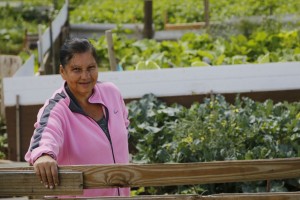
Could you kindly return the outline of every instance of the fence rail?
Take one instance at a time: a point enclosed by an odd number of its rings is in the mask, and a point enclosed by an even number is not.
[[[35,175],[32,167],[22,167],[0,168],[0,194],[4,195],[57,195],[76,194],[81,193],[82,189],[90,189],[112,187],[130,187],[153,186],[182,185],[235,182],[239,182],[263,180],[270,180],[296,178],[300,178],[300,158],[291,158],[287,159],[253,160],[247,161],[221,161],[197,163],[151,164],[128,164],[106,165],[89,165],[67,166],[61,166],[59,169],[61,185],[52,190],[45,190],[38,181]],[[280,195],[276,193],[264,193],[266,194],[248,195],[253,199],[260,198],[259,195],[270,197],[271,200],[300,198],[300,193],[280,193]],[[232,194],[228,196],[238,199],[247,199],[244,194]],[[228,195],[223,196],[214,196],[212,199],[226,199]],[[187,195],[192,199],[199,199],[204,198],[201,196]],[[180,195],[175,197],[181,199],[185,199],[188,197]],[[161,196],[151,196],[152,200]],[[283,196],[279,198],[277,198],[271,196]],[[164,197],[172,198],[172,196],[164,196]]]

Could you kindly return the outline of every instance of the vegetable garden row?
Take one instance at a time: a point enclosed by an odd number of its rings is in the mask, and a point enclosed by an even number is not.
[[[126,70],[144,69],[169,68],[196,66],[210,66],[255,63],[284,62],[300,61],[300,32],[294,31],[275,33],[271,34],[264,31],[260,31],[252,34],[249,38],[242,35],[237,36],[226,39],[220,37],[215,38],[208,34],[186,33],[179,41],[166,41],[158,42],[154,40],[144,39],[145,40],[128,39],[125,37],[114,35],[114,47],[116,55],[120,65]],[[96,48],[97,53],[101,60],[99,66],[104,70],[109,70],[109,59],[107,51],[107,45],[105,37],[103,36],[93,42]],[[151,66],[145,62],[150,60],[156,64]]]
[[[54,19],[58,11],[63,4],[65,0],[57,0],[35,1],[23,0],[19,6],[10,6],[13,1],[7,1],[9,6],[2,6],[6,4],[4,1],[0,7],[0,19],[6,19],[0,21],[0,54],[18,54],[22,50],[25,31],[32,34],[38,34],[38,24],[42,24],[44,28],[48,26],[50,21]],[[283,25],[278,24],[278,20],[283,19],[287,14],[292,19],[289,21],[297,27],[297,19],[300,2],[291,0],[270,0],[266,1],[244,0],[239,1],[231,0],[230,1],[224,0],[210,0],[210,21],[217,21],[222,23],[226,20],[235,19],[243,19],[245,22],[233,28],[236,29],[250,25],[244,17],[255,16],[261,16],[263,20],[268,16],[273,16],[274,20],[264,20],[261,25],[250,26],[250,32],[257,29],[269,30],[279,32],[290,23],[284,23]],[[95,1],[93,0],[84,1],[70,0],[70,24],[85,23],[114,23],[120,25],[127,23],[142,23],[144,14],[143,11],[143,0],[115,0],[113,7],[110,0]],[[153,1],[153,22],[156,30],[163,30],[166,22],[173,24],[180,23],[191,23],[204,21],[203,15],[204,9],[203,1],[183,0],[171,1],[165,0]],[[21,55],[26,57],[26,53],[22,51]],[[224,32],[224,28],[219,31]]]
[[[70,14],[70,22],[74,24],[77,23],[114,23],[118,24],[131,23],[142,23],[144,18],[143,7],[143,0],[115,0],[113,6],[112,5],[110,0],[95,1],[89,0],[83,3],[80,1],[70,1],[71,5],[74,3],[74,8]],[[252,16],[264,16],[275,15],[281,17],[287,14],[299,14],[300,3],[292,0],[268,0],[264,1],[248,0],[242,0],[238,1],[232,0],[209,0],[210,16],[210,21],[224,21],[235,17],[240,18]],[[203,0],[178,0],[174,1],[162,0],[157,1],[153,0],[153,21],[156,30],[163,30],[166,22],[173,24],[180,23],[204,22],[204,5]]]
[[[285,102],[274,103],[271,99],[263,102],[255,102],[249,98],[236,96],[235,101],[230,103],[222,95],[218,95],[207,98],[202,102],[192,104],[189,109],[178,104],[168,105],[150,94],[145,96],[141,99],[128,104],[129,116],[131,123],[129,131],[131,136],[130,141],[133,154],[134,162],[151,163],[164,163],[168,162],[175,163],[202,162],[232,160],[240,160],[285,158],[300,157],[300,102],[291,103]],[[261,181],[259,182],[253,182],[187,186],[160,188],[147,188],[142,192],[153,194],[176,193],[185,194],[189,193],[197,194],[201,193],[210,194],[218,193],[257,192],[263,192],[267,191],[267,181]],[[274,192],[282,192],[299,190],[299,179],[283,180],[272,181],[270,190]]]

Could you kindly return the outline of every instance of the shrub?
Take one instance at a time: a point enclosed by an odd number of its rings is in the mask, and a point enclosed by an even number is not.
[[[216,95],[211,98],[207,98],[201,103],[194,103],[190,108],[186,108],[177,104],[168,106],[153,95],[146,95],[141,100],[132,102],[127,105],[129,109],[129,117],[132,122],[129,130],[131,135],[130,144],[136,147],[133,157],[135,162],[154,163],[177,162],[175,163],[220,161],[227,160],[242,160],[299,157],[300,153],[299,141],[300,139],[300,102],[291,103],[285,102],[274,103],[271,99],[264,102],[256,102],[249,98],[237,96],[234,103],[228,103],[223,95]],[[201,193],[205,191],[209,194],[224,192],[245,192],[266,191],[266,181],[251,183],[238,183],[216,184],[193,186],[166,187],[160,188],[149,188],[144,191],[154,194],[175,193]],[[283,191],[292,190],[300,186],[296,180],[281,180],[279,181],[272,181],[271,191]]]

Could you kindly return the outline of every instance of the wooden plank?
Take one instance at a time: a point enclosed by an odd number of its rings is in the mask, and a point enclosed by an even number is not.
[[[117,187],[129,187],[152,186],[183,185],[217,183],[240,182],[250,181],[295,178],[300,177],[300,158],[291,158],[289,159],[252,160],[234,161],[221,161],[197,163],[151,164],[133,164],[123,165],[119,164],[115,165],[90,165],[68,166],[61,166],[59,170],[68,170],[83,172],[84,183],[83,188],[90,189],[94,188]],[[10,169],[28,170],[32,170],[31,166],[28,168],[12,168]],[[1,170],[10,170],[5,168]]]
[[[176,185],[197,184],[218,183],[233,182],[250,181],[272,179],[293,178],[300,177],[300,158],[296,159],[286,159],[239,161],[228,161],[218,162],[196,163],[170,164],[156,164],[140,165],[136,164],[128,165],[108,165],[92,166],[88,167],[84,166],[78,166],[66,167],[68,169],[84,172],[84,188],[92,188],[118,186],[127,186],[131,187],[148,186],[159,186]]]
[[[10,196],[27,195],[31,196],[32,195],[36,196],[43,195],[77,195],[83,193],[83,176],[81,172],[61,171],[59,172],[60,180],[60,184],[53,189],[48,189],[43,186],[39,181],[34,171],[32,170],[23,171],[17,170],[0,170],[0,196]]]
[[[284,193],[257,193],[229,194],[220,194],[204,196],[202,195],[145,195],[130,197],[108,197],[98,198],[96,199],[115,200],[168,200],[299,200],[300,198],[300,193],[298,192],[286,192]]]
[[[4,160],[0,159],[0,169],[2,168],[6,168],[21,167],[26,167],[30,165],[26,162],[16,162],[9,160]]]
[[[229,194],[231,193],[225,194],[218,194],[208,197],[209,200],[252,200],[299,200],[300,198],[300,192],[271,192],[269,193],[247,193],[237,194],[239,193],[233,194]]]
[[[192,23],[188,23],[174,24],[165,24],[165,30],[182,30],[199,29],[204,28],[206,24],[205,22],[196,22]]]
[[[4,198],[0,197],[1,200],[29,200],[29,197],[25,196],[21,197],[8,197]]]
[[[105,31],[108,30],[112,30],[118,28],[118,24],[107,23],[103,24],[99,23],[95,24],[89,24],[83,23],[85,24],[70,24],[70,37],[76,37],[93,38],[97,40],[98,40],[98,38],[105,35]],[[141,39],[142,37],[142,33],[144,25],[142,24],[135,23],[133,24],[122,24],[122,28],[126,30],[128,29],[131,30],[131,34],[127,34],[128,38],[132,38]]]
[[[237,65],[214,67],[199,67],[179,68],[142,71],[126,71],[117,73],[113,72],[107,72],[99,73],[99,81],[110,81],[116,84],[119,88],[122,94],[125,99],[140,98],[145,94],[152,93],[159,97],[177,96],[203,94],[218,93],[222,94],[235,93],[278,91],[291,90],[300,89],[300,73],[299,66],[300,62],[291,62],[287,63],[275,63],[261,64]],[[60,75],[52,75],[49,76],[5,78],[3,81],[4,85],[3,89],[4,93],[5,106],[14,106],[16,102],[15,97],[18,93],[20,96],[20,105],[30,105],[43,104],[63,82]]]

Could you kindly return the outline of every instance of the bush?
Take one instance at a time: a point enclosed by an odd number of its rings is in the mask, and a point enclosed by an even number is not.
[[[189,109],[176,104],[169,106],[159,100],[152,95],[146,95],[141,100],[132,102],[127,105],[129,109],[129,117],[132,122],[129,130],[131,135],[131,146],[135,146],[136,150],[133,157],[135,162],[154,163],[174,162],[178,163],[219,161],[228,160],[243,160],[300,157],[300,151],[299,145],[300,135],[300,102],[291,103],[285,102],[274,103],[271,99],[264,102],[257,102],[245,97],[241,98],[237,96],[233,104],[229,103],[222,95],[216,95],[211,98],[207,98],[201,103],[194,103]],[[245,192],[266,191],[266,181],[251,183],[240,183],[214,184],[198,186],[187,186],[160,188],[150,188],[145,191],[153,194],[176,193],[197,193],[205,191],[209,194],[224,192]],[[295,180],[282,180],[280,181],[272,181],[272,191],[283,191],[292,190],[300,186]]]
[[[8,152],[7,134],[6,129],[6,124],[3,118],[0,117],[0,159],[6,159],[6,156]]]

